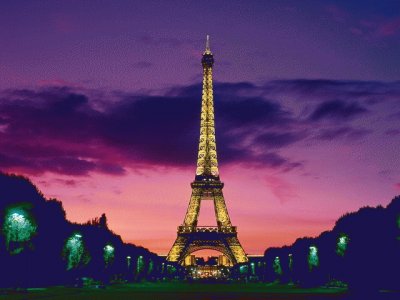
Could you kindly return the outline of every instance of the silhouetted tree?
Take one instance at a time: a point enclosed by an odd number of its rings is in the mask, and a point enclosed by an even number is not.
[[[297,239],[293,245],[280,248],[271,248],[266,250],[265,255],[267,280],[284,282],[291,281],[304,287],[317,286],[333,282],[340,284],[340,282],[347,283],[350,289],[358,293],[362,292],[370,295],[380,289],[400,289],[400,280],[398,274],[400,267],[400,197],[396,196],[386,208],[379,206],[375,208],[365,207],[356,212],[346,214],[337,220],[334,228],[330,231],[325,232],[316,238],[305,238]],[[278,256],[281,272],[277,272],[276,263]]]
[[[41,192],[25,177],[0,173],[0,222],[1,226],[0,243],[0,270],[1,276],[0,287],[33,286],[60,284],[75,284],[77,278],[90,277],[107,283],[117,279],[138,280],[154,280],[183,274],[183,270],[176,266],[177,274],[170,275],[162,272],[165,260],[144,248],[129,244],[123,243],[122,239],[108,228],[107,218],[104,212],[99,218],[95,218],[84,224],[72,223],[65,219],[66,215],[61,202],[55,199],[46,200]],[[139,269],[137,263],[139,256],[142,262]]]

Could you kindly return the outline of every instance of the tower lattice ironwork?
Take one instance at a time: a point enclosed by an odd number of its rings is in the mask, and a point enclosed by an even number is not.
[[[209,36],[207,36],[206,48],[202,56],[203,76],[202,102],[201,109],[200,136],[195,180],[191,184],[192,192],[189,204],[183,224],[178,227],[178,232],[177,237],[167,257],[168,261],[178,262],[182,263],[186,256],[198,250],[207,249],[211,249],[219,251],[229,258],[233,264],[247,262],[248,258],[237,237],[237,228],[232,225],[228,212],[222,190],[224,186],[219,177],[215,135],[214,111],[212,69],[214,62],[213,54],[210,49]],[[216,219],[217,223],[217,227],[201,227],[197,226],[201,202],[203,200],[213,200]]]

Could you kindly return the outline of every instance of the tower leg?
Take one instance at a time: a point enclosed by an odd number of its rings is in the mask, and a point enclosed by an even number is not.
[[[233,255],[234,256],[237,263],[243,263],[248,262],[248,259],[246,254],[237,237],[238,236],[234,236],[232,237],[228,237],[226,238],[226,242],[230,251]]]
[[[232,226],[227,209],[222,191],[222,189],[216,189],[214,190],[213,191],[214,205],[215,213],[216,217],[218,226],[228,227]]]
[[[169,252],[167,257],[167,261],[176,262],[178,262],[182,260],[184,258],[180,257],[186,252],[186,248],[189,246],[188,239],[187,237],[182,236],[178,235],[178,236]]]
[[[202,194],[202,190],[198,188],[193,188],[192,193],[189,204],[188,208],[184,221],[184,226],[194,227],[197,226],[197,222],[200,209],[200,205]]]

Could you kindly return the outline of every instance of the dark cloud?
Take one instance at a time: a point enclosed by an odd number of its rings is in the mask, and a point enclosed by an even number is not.
[[[96,165],[89,161],[73,157],[69,157],[45,158],[46,157],[32,159],[28,157],[21,157],[17,156],[7,155],[0,153],[0,166],[3,168],[11,168],[22,169],[26,170],[31,173],[41,173],[44,171],[46,171],[68,175],[84,175],[88,174],[88,172],[96,170]],[[25,153],[28,155],[30,153]]]
[[[326,128],[319,130],[319,131],[315,137],[316,139],[325,140],[335,140],[339,139],[344,138],[352,140],[356,140],[361,138],[371,133],[371,131],[366,129],[355,129],[351,127],[341,127],[337,128]]]
[[[169,90],[162,96],[134,95],[119,93],[117,99],[110,100],[102,99],[99,106],[91,97],[89,91],[77,91],[67,87],[57,88],[45,88],[38,90],[17,90],[5,92],[0,102],[2,122],[6,127],[1,133],[0,148],[0,168],[22,168],[31,173],[51,172],[72,175],[86,175],[92,172],[96,172],[119,175],[124,174],[126,167],[139,167],[149,165],[184,167],[195,164],[199,131],[199,123],[201,86],[195,85],[186,88]],[[264,165],[268,167],[286,169],[292,167],[292,162],[277,153],[260,153],[244,146],[243,141],[261,126],[288,126],[293,121],[290,113],[282,108],[278,103],[258,97],[247,97],[240,95],[240,91],[251,88],[252,84],[218,84],[215,89],[220,92],[215,97],[228,97],[229,101],[216,101],[216,117],[218,152],[222,163],[245,163],[249,165]]]
[[[238,101],[221,101],[216,104],[216,109],[220,109],[219,117],[233,125],[246,126],[253,124],[260,124],[272,126],[286,126],[292,121],[290,113],[284,110],[280,104],[267,100],[265,100],[259,97],[251,97]]]
[[[256,143],[258,144],[265,145],[266,148],[281,148],[292,144],[300,140],[306,136],[302,133],[286,132],[267,132],[260,135],[256,138]]]
[[[385,134],[391,136],[395,136],[400,135],[400,130],[398,129],[389,129],[385,131]]]
[[[150,96],[136,97],[131,96],[124,99],[117,105],[110,107],[104,118],[104,122],[100,125],[101,131],[98,133],[106,143],[114,146],[122,150],[131,158],[139,162],[181,166],[194,161],[196,138],[198,135],[199,117],[199,109],[191,99],[180,97],[148,97]],[[190,151],[186,151],[189,147]]]
[[[196,160],[200,119],[201,83],[182,87],[174,87],[154,95],[125,93],[120,91],[107,94],[97,91],[62,87],[10,90],[3,91],[0,96],[0,168],[8,170],[23,170],[28,173],[40,174],[45,171],[70,175],[87,175],[95,172],[116,175],[124,175],[127,168],[144,168],[156,166],[179,167],[193,166]],[[358,116],[370,116],[373,111],[367,102],[379,95],[382,99],[375,107],[397,98],[399,83],[354,82],[322,80],[294,80],[290,81],[272,81],[260,87],[249,82],[227,83],[215,83],[216,138],[220,164],[243,164],[250,167],[267,167],[282,171],[289,171],[303,166],[303,162],[295,161],[282,155],[281,150],[290,146],[298,146],[302,140],[313,139],[322,142],[335,140],[342,142],[363,138],[372,131],[368,128],[361,128],[354,123]],[[347,122],[345,127],[342,122],[315,122],[324,119]],[[318,98],[318,102],[308,102],[313,97]],[[348,98],[350,94],[355,98]]]
[[[318,121],[322,119],[329,119],[342,120],[342,121],[351,119],[358,115],[362,114],[367,112],[368,110],[356,102],[347,103],[347,102],[340,100],[335,100],[331,101],[325,102],[317,106],[317,107],[310,116],[310,120],[314,121]]]
[[[288,96],[302,102],[309,101],[325,102],[340,99],[344,101],[357,101],[363,104],[374,104],[389,101],[398,101],[400,94],[400,81],[392,82],[368,81],[342,80],[314,79],[296,79],[292,80],[276,80],[268,82],[263,86],[266,94],[275,97],[282,95]]]

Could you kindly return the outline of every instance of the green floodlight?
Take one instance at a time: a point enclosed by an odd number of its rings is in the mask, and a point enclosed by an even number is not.
[[[349,240],[348,236],[344,234],[341,234],[338,239],[336,249],[336,253],[340,256],[344,256],[345,253],[347,249]]]
[[[149,263],[148,274],[152,273],[154,267],[154,263],[151,259]]]
[[[174,274],[177,270],[175,266],[167,264],[167,273],[170,274]]]
[[[244,265],[240,266],[239,270],[241,274],[244,274],[248,272],[248,266],[247,265]]]
[[[113,245],[109,244],[107,244],[103,249],[104,251],[103,256],[106,267],[107,266],[113,262],[115,254],[115,249]]]
[[[106,245],[104,248],[104,251],[108,253],[113,253],[114,251],[114,247],[110,245]]]
[[[274,271],[277,275],[281,275],[282,274],[282,270],[280,260],[281,259],[277,256],[276,256],[273,263],[273,267]]]
[[[319,266],[318,248],[314,245],[309,247],[308,262],[310,271],[311,270]]]
[[[37,231],[37,227],[34,221],[26,211],[20,207],[16,207],[18,208],[13,208],[6,211],[3,227],[3,231],[5,235],[6,241],[6,249],[13,254],[19,253],[25,248],[22,244],[30,241],[32,237]],[[9,246],[14,243],[13,247]]]
[[[397,225],[399,229],[400,227],[400,215],[398,215],[397,220]]]
[[[255,266],[254,262],[251,262],[250,266],[251,264],[251,271],[252,275],[255,275]]]
[[[288,255],[289,261],[288,266],[289,264],[289,269],[292,270],[293,266],[293,255],[291,254]]]
[[[144,263],[143,256],[139,256],[137,260],[137,265],[136,269],[138,275],[139,274],[144,270]]]
[[[63,254],[65,258],[66,256],[67,262],[67,270],[74,269],[72,268],[76,268],[81,264],[86,264],[89,262],[90,258],[88,254],[85,249],[83,241],[83,236],[79,233],[74,233],[68,238],[64,247]]]

